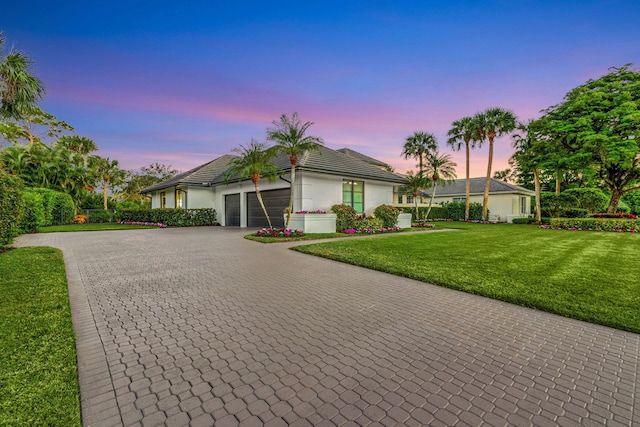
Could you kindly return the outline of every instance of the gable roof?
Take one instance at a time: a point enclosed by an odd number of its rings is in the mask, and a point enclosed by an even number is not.
[[[186,172],[177,175],[169,179],[153,185],[142,190],[141,194],[149,193],[153,191],[181,185],[194,185],[207,186],[211,183],[217,180],[217,178],[222,177],[227,168],[228,164],[235,156],[231,155],[224,155],[202,165],[196,167]]]
[[[385,168],[389,168],[390,165],[378,160],[363,154],[355,151],[348,148],[343,148],[335,150],[353,158],[360,160],[378,167]]]
[[[297,170],[314,172],[360,179],[367,179],[402,184],[406,183],[406,176],[388,171],[369,163],[335,150],[319,145],[319,151],[306,151],[299,159]],[[212,161],[142,190],[142,194],[179,185],[204,186],[215,186],[225,182],[224,174],[228,166],[229,161],[236,156],[225,155]],[[280,154],[273,158],[272,162],[286,173],[292,169],[287,154]],[[237,178],[232,178],[229,182],[238,182]]]
[[[516,193],[528,195],[534,195],[535,192],[520,186],[492,178],[490,184],[489,194],[499,194]],[[441,196],[459,196],[464,197],[466,194],[465,185],[466,187],[465,179],[457,179],[451,184],[446,184],[443,186],[438,185],[436,192],[436,197]],[[486,177],[478,177],[474,178],[470,178],[470,195],[483,195],[486,181]],[[421,192],[425,195],[430,197],[432,193],[431,189]]]

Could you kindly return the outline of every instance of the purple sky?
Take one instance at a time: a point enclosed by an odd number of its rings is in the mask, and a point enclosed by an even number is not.
[[[266,128],[283,113],[298,112],[303,120],[315,122],[310,133],[322,137],[329,148],[347,147],[392,164],[399,173],[415,168],[415,162],[400,157],[404,139],[418,129],[436,134],[442,151],[452,153],[458,164],[458,177],[464,177],[464,156],[446,148],[446,134],[453,120],[496,106],[513,110],[522,120],[538,117],[540,110],[561,102],[565,93],[590,78],[598,78],[611,67],[631,63],[640,66],[640,1],[404,1],[245,2],[197,1],[131,1],[124,2],[26,1],[3,5],[0,26],[10,46],[27,52],[34,62],[34,73],[46,83],[44,109],[74,126],[77,134],[91,138],[98,144],[100,156],[118,159],[123,168],[136,168],[158,161],[183,171],[218,157],[255,138],[263,141]],[[512,151],[509,137],[497,142],[493,170],[505,169]],[[472,152],[472,177],[486,174],[486,146]]]

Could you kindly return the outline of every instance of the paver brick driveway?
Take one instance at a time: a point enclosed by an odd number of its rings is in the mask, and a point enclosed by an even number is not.
[[[199,228],[21,235],[16,244],[59,246],[65,253],[78,347],[83,423],[98,426],[165,426],[404,425],[625,425],[640,425],[638,378],[639,335],[605,328],[430,285],[290,251],[287,244],[265,245],[241,239],[246,230],[209,227]]]

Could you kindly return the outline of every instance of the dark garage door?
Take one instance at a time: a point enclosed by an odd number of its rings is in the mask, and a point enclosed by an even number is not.
[[[234,194],[230,195],[225,195],[225,226],[240,226],[240,194]]]
[[[289,204],[290,192],[290,188],[277,190],[261,191],[262,198],[272,223],[273,227],[280,228],[284,226],[284,213]],[[268,223],[263,211],[259,203],[255,192],[247,193],[247,227],[268,227]]]

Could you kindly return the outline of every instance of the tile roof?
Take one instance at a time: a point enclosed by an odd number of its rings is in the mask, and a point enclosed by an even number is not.
[[[226,170],[229,161],[236,156],[228,155],[224,155],[202,165],[196,167],[186,172],[177,175],[169,179],[153,185],[142,190],[142,194],[148,193],[157,190],[171,187],[179,185],[195,185],[208,186],[222,176]]]
[[[490,194],[509,193],[517,193],[531,195],[535,195],[534,191],[527,189],[523,187],[492,178],[490,185]],[[465,196],[466,192],[465,187],[465,179],[458,179],[449,184],[445,184],[444,186],[438,185],[436,192],[436,196]],[[484,194],[484,189],[486,181],[485,177],[470,178],[470,194],[473,195]],[[423,195],[427,196],[431,196],[431,190],[429,189],[423,192]]]
[[[390,166],[383,162],[348,148],[342,148],[335,151],[340,152],[354,158],[379,167],[385,168],[389,168]]]

